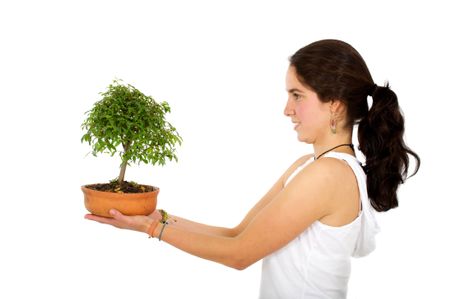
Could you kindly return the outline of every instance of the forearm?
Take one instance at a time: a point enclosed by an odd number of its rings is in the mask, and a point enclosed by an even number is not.
[[[238,234],[235,228],[229,228],[213,226],[208,225],[196,222],[173,215],[169,215],[171,226],[187,231],[204,234],[217,236],[228,237],[234,237]]]
[[[241,269],[245,268],[242,263],[242,254],[244,253],[239,251],[237,238],[215,234],[211,234],[211,232],[216,232],[215,228],[211,228],[204,225],[189,221],[177,220],[177,222],[166,225],[162,235],[161,232],[163,225],[159,223],[152,235],[156,237],[161,236],[161,240],[177,248],[195,256],[223,264],[236,269]],[[187,229],[182,225],[191,226],[191,229]],[[181,226],[178,222],[182,222]],[[202,232],[202,230],[207,232]]]
[[[111,210],[111,218],[104,217],[88,214],[84,217],[87,219],[114,226],[118,228],[127,229],[144,232],[150,236],[164,241],[186,252],[199,257],[217,262],[238,269],[243,268],[242,258],[247,251],[240,249],[241,245],[239,241],[239,236],[235,237],[224,236],[218,233],[230,232],[226,229],[211,227],[176,217],[173,216],[168,219],[157,210],[149,216],[140,215],[132,216],[127,216],[122,214],[116,210]]]

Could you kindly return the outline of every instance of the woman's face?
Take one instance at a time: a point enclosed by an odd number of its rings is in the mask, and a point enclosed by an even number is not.
[[[294,130],[297,131],[299,141],[310,143],[315,143],[318,138],[324,137],[330,130],[330,117],[331,115],[329,103],[322,103],[316,93],[302,84],[297,78],[295,67],[289,66],[286,77],[286,89],[288,93],[288,98],[284,113],[287,116],[291,118],[291,120],[294,124]]]

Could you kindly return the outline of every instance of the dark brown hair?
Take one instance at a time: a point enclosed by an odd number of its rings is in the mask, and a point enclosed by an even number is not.
[[[404,130],[404,119],[398,103],[397,96],[390,88],[389,83],[384,86],[377,86],[374,82],[366,64],[361,55],[350,45],[340,40],[321,40],[308,45],[300,49],[289,59],[291,66],[295,67],[299,81],[316,92],[322,102],[328,102],[332,100],[341,100],[347,108],[347,128],[359,124],[358,131],[359,148],[366,158],[366,163],[363,167],[367,175],[367,187],[372,206],[378,211],[387,211],[398,206],[397,191],[398,186],[406,180],[409,166],[409,153],[416,159],[416,169],[412,175],[416,174],[420,166],[420,159],[418,155],[405,145],[403,138]],[[369,111],[367,96],[372,96],[373,102]]]

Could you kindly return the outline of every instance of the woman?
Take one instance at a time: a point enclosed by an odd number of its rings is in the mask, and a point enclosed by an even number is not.
[[[350,271],[350,256],[365,256],[375,248],[374,237],[378,230],[374,210],[385,211],[398,206],[396,191],[398,187],[406,178],[409,162],[408,153],[417,160],[415,175],[420,165],[420,158],[403,142],[404,124],[395,93],[388,86],[376,86],[364,61],[357,51],[348,44],[337,40],[323,40],[311,44],[299,50],[291,57],[286,79],[288,98],[284,113],[294,124],[300,141],[313,145],[314,153],[302,157],[293,163],[266,194],[248,213],[239,225],[230,229],[199,224],[158,210],[148,216],[125,216],[115,210],[111,210],[112,219],[86,215],[87,219],[147,233],[191,254],[238,269],[243,269],[263,258],[260,298],[345,298]],[[357,161],[352,143],[353,128],[358,123],[359,148],[366,158],[364,167]],[[368,96],[372,97],[373,103],[370,109],[367,102]]]

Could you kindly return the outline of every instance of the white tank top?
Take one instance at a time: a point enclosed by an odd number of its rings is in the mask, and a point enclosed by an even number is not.
[[[375,249],[375,235],[380,231],[376,220],[375,211],[369,202],[366,184],[366,176],[358,160],[349,154],[333,152],[329,152],[323,156],[345,160],[352,169],[357,179],[362,209],[356,219],[350,223],[339,227],[328,226],[319,221],[315,221],[302,233],[284,247],[263,259],[260,292],[260,299],[289,299],[293,298],[300,299],[337,299],[346,298],[347,288],[351,267],[350,256],[359,257],[367,255]],[[313,156],[310,159],[294,171],[286,182],[286,184],[307,165],[315,160]]]

